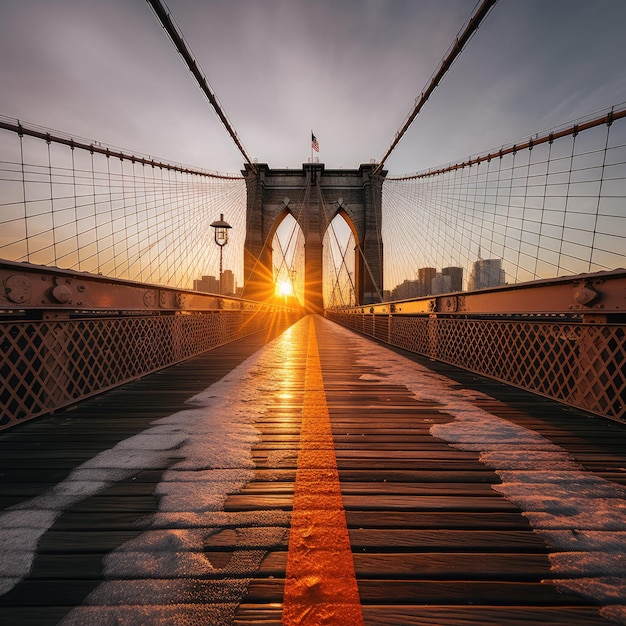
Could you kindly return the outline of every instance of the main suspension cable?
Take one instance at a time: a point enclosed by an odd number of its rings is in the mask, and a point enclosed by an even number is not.
[[[226,115],[215,94],[212,90],[203,72],[195,59],[191,50],[186,43],[170,12],[161,0],[147,0],[159,20],[192,74],[196,80],[200,88],[206,96],[213,107],[216,113],[247,163],[256,174],[257,172],[256,165],[252,162],[232,125]]]
[[[484,0],[468,21],[464,29],[459,33],[437,71],[432,76],[429,83],[416,100],[415,105],[401,128],[396,134],[390,146],[373,172],[374,175],[379,174],[382,170],[386,161],[396,146],[402,138],[439,83],[450,68],[456,58],[461,52],[481,23],[498,0]]]

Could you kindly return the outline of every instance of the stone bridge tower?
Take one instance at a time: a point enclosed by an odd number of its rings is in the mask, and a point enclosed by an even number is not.
[[[336,215],[341,214],[352,230],[355,240],[355,278],[356,300],[358,304],[367,304],[381,301],[383,288],[383,247],[381,230],[382,226],[382,186],[386,171],[379,175],[373,175],[376,164],[363,164],[356,170],[326,170],[323,163],[306,163],[301,170],[272,169],[266,164],[258,164],[256,174],[248,164],[243,172],[247,188],[247,211],[244,259],[244,297],[262,301],[272,300],[275,291],[272,266],[272,241],[277,228],[288,214],[292,214],[303,231],[305,246],[305,309],[309,312],[323,312],[322,276],[323,240],[327,228]]]

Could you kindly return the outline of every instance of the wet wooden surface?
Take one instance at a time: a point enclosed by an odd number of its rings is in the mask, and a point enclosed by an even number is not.
[[[609,624],[598,615],[598,607],[578,596],[561,593],[545,580],[551,577],[546,546],[514,505],[490,487],[499,482],[498,476],[478,459],[478,453],[458,451],[429,434],[433,424],[451,420],[436,403],[415,400],[407,389],[391,380],[373,385],[360,377],[373,372],[356,362],[356,352],[348,343],[337,343],[329,326],[317,325],[318,344],[352,553],[365,624],[377,625],[558,624],[565,626]],[[180,410],[187,398],[214,383],[266,342],[260,334],[221,348],[80,404],[73,410],[37,420],[0,435],[0,507],[4,509],[46,491],[84,461],[147,427],[153,420]],[[154,491],[164,467],[145,471],[77,504],[62,514],[42,539],[31,575],[0,599],[0,624],[56,625],[73,606],[78,605],[102,580],[102,557],[140,532],[139,523],[157,509]],[[492,397],[477,401],[484,409],[536,431],[571,453],[586,468],[623,485],[626,473],[626,433],[624,427],[442,365],[427,363],[465,388],[478,388]],[[291,511],[297,462],[304,368],[302,363],[289,391],[276,398],[255,425],[261,438],[252,450],[255,479],[225,501],[226,512]],[[233,624],[280,624],[288,541],[288,528],[270,548],[258,536],[233,527],[214,532],[205,539],[205,553],[215,567],[224,567],[238,550],[265,550],[265,554],[234,617]],[[198,580],[199,595],[190,603],[201,617],[206,596],[201,592],[211,580]]]
[[[324,327],[318,327],[318,342],[351,543],[365,623],[390,625],[531,624],[589,625],[609,623],[598,615],[598,608],[576,595],[561,593],[543,580],[551,576],[546,546],[517,508],[490,487],[500,482],[496,474],[478,460],[478,453],[462,452],[429,435],[432,424],[453,419],[440,411],[436,403],[417,402],[405,387],[390,383],[373,385],[359,377],[373,373],[366,368],[355,365],[355,353],[346,344],[338,344]],[[453,372],[463,386],[495,389],[505,401],[494,399],[482,402],[483,408],[537,431],[569,451],[586,466],[619,483],[624,481],[624,428],[498,384],[439,364],[439,373]],[[253,621],[279,624],[283,585],[280,573],[285,557],[279,552],[269,554],[238,613],[241,625]],[[226,505],[232,510],[253,510],[257,507],[290,506],[295,456],[285,458],[274,483],[268,483],[261,474],[238,495],[229,497]],[[273,451],[284,449],[285,437],[296,437],[297,417],[292,430],[285,432],[285,410],[278,410],[276,417],[270,413],[257,426],[263,431],[263,442],[255,448],[255,460],[260,468]],[[216,551],[228,547],[217,543],[209,548]],[[261,607],[273,602],[277,607]]]

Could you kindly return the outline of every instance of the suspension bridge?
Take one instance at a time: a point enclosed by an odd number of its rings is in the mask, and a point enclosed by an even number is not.
[[[0,116],[0,505],[0,622],[10,624],[284,624],[289,625],[626,624],[626,374],[626,216],[626,106],[610,103],[602,111],[446,166],[398,176],[384,167],[390,155],[496,2],[487,0],[476,6],[381,159],[350,169],[329,169],[314,156],[300,167],[275,169],[251,159],[167,7],[157,0],[147,2],[243,157],[242,171],[233,174],[184,166]]]

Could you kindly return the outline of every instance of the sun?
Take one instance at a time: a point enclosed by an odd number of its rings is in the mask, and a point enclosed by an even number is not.
[[[280,296],[291,296],[293,293],[293,288],[290,280],[282,280],[277,283],[277,291]]]

